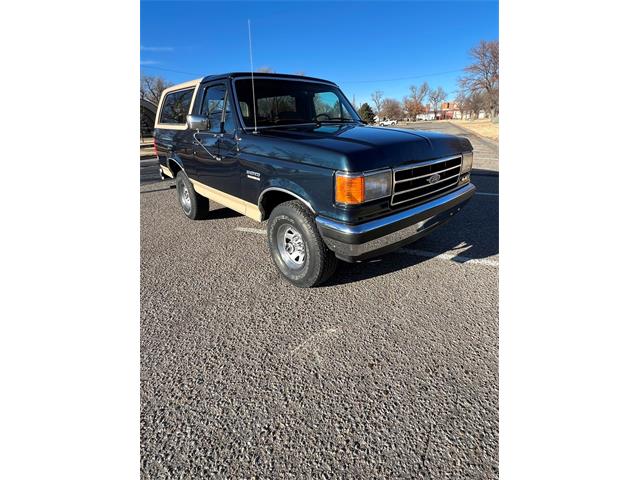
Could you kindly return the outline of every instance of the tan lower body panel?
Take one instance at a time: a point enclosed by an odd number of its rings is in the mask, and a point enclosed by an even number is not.
[[[160,168],[165,176],[172,178],[174,178],[174,176],[170,169],[167,167],[163,165],[160,165]]]
[[[196,192],[216,202],[240,213],[259,222],[262,220],[262,215],[258,207],[258,206],[236,197],[210,187],[195,180],[191,180],[192,183]]]

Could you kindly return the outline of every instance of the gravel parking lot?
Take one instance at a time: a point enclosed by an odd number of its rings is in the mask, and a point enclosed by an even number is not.
[[[212,202],[208,220],[193,222],[181,213],[172,181],[154,182],[152,163],[141,165],[141,478],[364,478],[498,478],[498,152],[495,146],[465,132],[475,146],[476,161],[472,179],[479,192],[459,215],[429,236],[378,261],[352,265],[342,264],[328,285],[301,291],[280,279],[270,257],[264,232],[266,227]],[[463,133],[453,125],[440,121],[427,128]]]

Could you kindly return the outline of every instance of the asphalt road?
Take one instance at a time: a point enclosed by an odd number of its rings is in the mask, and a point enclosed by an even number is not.
[[[141,185],[141,478],[389,478],[498,478],[498,176],[488,163],[498,164],[496,155],[471,177],[479,192],[459,215],[426,238],[378,261],[341,267],[328,285],[315,289],[297,290],[279,277],[268,253],[264,226],[213,203],[208,220],[193,222],[180,212],[172,180]]]

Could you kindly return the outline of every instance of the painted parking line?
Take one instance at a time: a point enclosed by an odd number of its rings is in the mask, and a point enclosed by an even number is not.
[[[441,253],[432,252],[418,249],[401,248],[397,252],[439,260],[452,261],[456,263],[467,264],[474,264],[495,267],[499,266],[498,260],[485,259],[473,258],[447,252]]]
[[[260,234],[266,235],[267,234],[267,230],[252,228],[251,228],[238,227],[233,230],[244,232]]]
[[[488,266],[495,267],[499,266],[498,260],[473,258],[448,252],[438,253],[419,249],[401,248],[396,252],[439,260],[451,261],[456,263]],[[237,227],[233,230],[244,232],[265,235],[267,234],[267,230],[262,229],[239,227]]]

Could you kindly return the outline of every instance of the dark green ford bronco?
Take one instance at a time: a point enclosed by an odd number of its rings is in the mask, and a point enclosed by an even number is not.
[[[208,213],[210,199],[260,222],[268,219],[268,242],[274,263],[283,276],[297,287],[309,287],[323,283],[334,271],[338,260],[353,262],[375,257],[418,239],[457,213],[474,194],[475,188],[470,179],[473,157],[472,146],[466,138],[425,131],[367,126],[337,86],[332,82],[315,78],[276,74],[231,73],[206,77],[171,87],[163,92],[156,119],[154,137],[162,175],[175,178],[179,203],[185,214],[192,219],[202,218]]]

